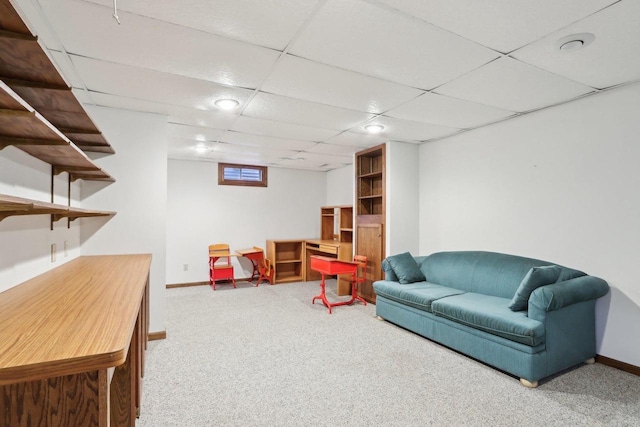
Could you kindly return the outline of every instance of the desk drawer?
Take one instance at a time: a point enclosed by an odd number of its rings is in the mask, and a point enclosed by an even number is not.
[[[336,246],[330,245],[326,245],[320,244],[318,248],[318,250],[326,253],[330,253],[336,255],[337,255],[338,251],[338,247]]]

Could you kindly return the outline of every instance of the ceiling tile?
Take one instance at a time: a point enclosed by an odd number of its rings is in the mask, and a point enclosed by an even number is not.
[[[220,129],[226,129],[234,122],[238,115],[219,111],[202,110],[149,101],[141,100],[96,92],[89,92],[92,101],[86,103],[94,103],[97,105],[128,110],[154,113],[168,115],[168,122],[173,123],[197,126]],[[79,94],[85,91],[78,91]]]
[[[44,2],[43,7],[68,53],[159,71],[216,82],[221,84],[252,88],[256,88],[263,82],[280,54],[279,52],[177,25],[124,12],[120,14],[121,26],[109,18],[111,11],[95,4],[67,0],[55,2]]]
[[[228,131],[221,137],[221,141],[238,145],[242,145],[266,148],[271,148],[275,150],[286,150],[301,151],[309,149],[317,144],[315,142],[272,137],[238,132]]]
[[[306,126],[244,116],[240,116],[231,128],[231,130],[253,134],[272,136],[281,138],[305,140],[310,141],[322,141],[336,135],[338,131],[329,129],[325,129]]]
[[[254,156],[254,157],[271,158],[279,158],[283,157],[288,158],[295,158],[299,156],[299,152],[293,150],[279,149],[275,149],[270,147],[260,146],[251,146],[234,144],[224,143],[219,143],[214,145],[213,152],[232,153],[241,153]]]
[[[288,54],[278,62],[274,71],[262,87],[264,91],[315,102],[365,112],[380,113],[414,98],[424,92],[419,90],[319,63],[292,56]]]
[[[640,79],[640,1],[622,1],[597,14],[591,16],[538,41],[514,53],[513,56],[525,62],[597,88],[603,88],[635,80]],[[589,32],[595,36],[593,42],[582,49],[574,51],[560,51],[558,41],[570,35]]]
[[[572,81],[551,73],[533,67],[508,57],[503,57],[485,66],[440,87],[435,91],[441,94],[463,99],[512,111],[523,112],[540,108],[569,100],[593,91],[590,87]]]
[[[315,9],[319,0],[272,0],[266,1],[244,0],[179,0],[137,0],[133,1],[118,2],[118,9],[204,31],[221,35],[227,37],[281,50],[285,48],[295,34]],[[90,0],[91,2],[101,4],[110,9],[114,8],[112,0]],[[107,11],[108,17],[112,13]]]
[[[222,86],[212,82],[139,68],[76,56],[70,57],[89,90],[138,99],[176,105],[190,108],[218,110],[213,103],[216,99],[225,98],[234,98],[242,104],[246,103],[253,92],[249,90]]]
[[[433,93],[426,93],[406,103],[387,112],[386,111],[385,115],[397,118],[423,122],[433,124],[456,128],[469,128],[503,119],[514,114],[513,112],[454,98],[440,95]]]
[[[394,118],[392,117],[381,116],[371,120],[368,124],[379,124],[385,126],[381,133],[388,140],[396,140],[414,142],[427,140],[457,133],[459,129],[413,121]],[[367,131],[363,126],[359,126],[351,130],[354,132],[366,133]]]
[[[364,148],[372,147],[388,141],[390,139],[384,134],[372,134],[358,133],[350,131],[345,131],[334,137],[327,139],[324,143],[330,144],[352,146]]]
[[[335,155],[316,153],[309,153],[307,152],[300,155],[308,162],[318,165],[327,164],[350,164],[353,160],[351,155]]]
[[[84,91],[78,89],[78,92],[85,92],[93,101],[96,105],[127,110],[144,112],[148,112],[167,115],[171,106],[167,104],[137,99],[130,98],[123,96],[114,95],[98,92]]]
[[[259,92],[250,102],[247,108],[243,111],[243,115],[310,126],[339,130],[348,129],[373,117],[374,115],[357,111],[315,103],[298,99],[261,92]]]
[[[616,0],[501,0],[493,0],[489,3],[475,0],[377,0],[382,3],[417,17],[459,35],[504,53],[512,51],[591,14],[619,0]]]
[[[226,129],[231,126],[238,116],[239,115],[225,112],[208,110],[202,110],[170,105],[169,108],[169,115],[168,122],[173,123],[186,124],[212,128],[221,129]]]
[[[169,136],[175,138],[183,138],[192,141],[218,141],[223,135],[225,131],[221,129],[215,129],[204,127],[192,126],[180,124],[170,123],[168,127]]]
[[[399,14],[387,8],[383,8],[357,0],[329,0],[308,24],[289,50],[292,54],[410,86],[425,89],[431,89],[497,58],[499,54],[475,43],[414,18]]]
[[[310,153],[314,153],[327,154],[341,156],[350,156],[363,149],[361,147],[342,145],[323,143],[319,143],[305,151]]]

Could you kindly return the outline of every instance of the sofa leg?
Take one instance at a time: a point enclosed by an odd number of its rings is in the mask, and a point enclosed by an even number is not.
[[[384,318],[380,316],[376,316],[376,319],[382,321],[386,320]]]
[[[589,358],[591,359],[588,359],[584,362],[587,364],[594,364],[595,362],[595,358]]]
[[[536,388],[538,385],[538,381],[531,382],[523,378],[520,379],[521,384],[528,388]]]

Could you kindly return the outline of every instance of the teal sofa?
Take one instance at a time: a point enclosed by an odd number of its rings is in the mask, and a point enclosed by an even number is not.
[[[431,255],[414,257],[408,253],[386,258],[382,264],[386,279],[374,282],[373,287],[376,294],[376,314],[381,318],[518,377],[525,386],[536,387],[539,380],[581,363],[593,363],[595,354],[595,304],[597,299],[607,294],[610,287],[605,281],[576,270],[544,261],[499,253],[476,251],[437,252]]]

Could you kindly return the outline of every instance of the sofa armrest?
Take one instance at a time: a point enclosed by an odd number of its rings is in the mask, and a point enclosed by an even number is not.
[[[530,318],[539,318],[541,313],[557,310],[570,305],[586,301],[597,299],[607,294],[609,290],[607,282],[599,278],[592,276],[582,276],[580,277],[550,285],[543,286],[533,291],[529,299],[529,310],[528,314]]]

